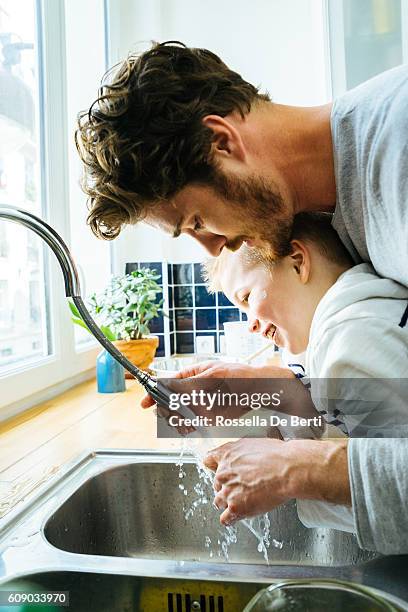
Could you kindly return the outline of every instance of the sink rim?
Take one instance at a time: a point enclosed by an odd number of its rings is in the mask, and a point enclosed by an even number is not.
[[[63,573],[76,574],[103,575],[107,572],[93,572],[81,570],[51,569],[53,570],[41,570],[28,573],[19,574],[6,579],[0,579],[0,588],[9,582],[21,579],[35,580],[37,576],[44,574],[54,574]],[[367,589],[374,595],[384,598],[386,602],[394,605],[400,608],[400,612],[408,612],[408,604],[402,599],[395,595],[378,588],[368,586]],[[269,585],[289,584],[292,582],[298,583],[298,580],[294,579],[283,580],[278,578],[270,579]],[[187,577],[179,577],[175,578],[169,577],[169,579],[179,580],[183,582],[188,581],[194,582],[198,580],[202,580],[202,578],[193,576]],[[143,576],[131,574],[119,574],[115,573],[110,575],[119,576],[126,576],[143,579]],[[265,588],[267,583],[259,583],[260,589]],[[225,582],[237,583],[237,580],[229,580]],[[347,581],[350,586],[356,583]],[[325,578],[318,580],[321,582],[325,582]],[[339,581],[339,584],[345,584],[347,583]],[[212,582],[216,582],[214,579]]]
[[[3,555],[4,569],[0,576],[0,584],[13,578],[50,571],[75,571],[154,577],[164,577],[194,580],[237,581],[271,584],[277,581],[288,580],[295,578],[335,578],[366,585],[381,590],[390,595],[408,597],[408,587],[389,590],[390,586],[381,582],[381,577],[369,574],[372,560],[353,565],[333,566],[274,564],[225,563],[198,561],[176,561],[156,559],[116,557],[73,553],[56,548],[44,536],[44,526],[50,518],[74,492],[87,481],[110,468],[133,463],[174,463],[180,456],[180,451],[174,450],[169,451],[122,449],[97,449],[86,451],[65,465],[23,502],[0,520],[0,551]],[[395,557],[384,557],[380,555],[373,562],[382,565],[392,573]],[[182,459],[187,463],[195,463],[195,457],[186,453]],[[399,556],[399,562],[404,563],[408,558]],[[10,542],[14,533],[17,544]],[[408,585],[408,562],[405,581]],[[15,536],[16,529],[20,529],[19,535]]]

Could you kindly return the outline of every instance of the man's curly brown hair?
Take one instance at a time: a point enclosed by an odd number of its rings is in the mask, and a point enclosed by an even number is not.
[[[123,224],[136,223],[143,218],[148,207],[171,198],[189,183],[211,184],[214,174],[210,156],[213,133],[201,123],[205,115],[216,114],[223,117],[236,110],[242,117],[249,112],[255,100],[269,100],[267,94],[260,94],[257,88],[247,82],[238,74],[227,67],[217,55],[205,49],[188,48],[183,43],[171,41],[153,45],[151,49],[139,55],[132,54],[104,75],[97,97],[88,111],[79,113],[75,140],[84,168],[82,187],[88,197],[88,222],[94,234],[105,239],[113,239],[118,235]]]

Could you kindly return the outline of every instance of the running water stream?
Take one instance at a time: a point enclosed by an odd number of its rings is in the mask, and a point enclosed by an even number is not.
[[[186,520],[192,518],[196,509],[201,506],[211,503],[214,495],[214,473],[203,466],[203,459],[207,451],[216,444],[206,446],[211,441],[207,440],[205,444],[203,440],[184,439],[179,459],[176,463],[179,469],[179,476],[180,480],[179,487],[189,502],[189,507],[183,506]],[[270,520],[267,513],[256,517],[239,521],[253,534],[258,543],[257,549],[263,556],[267,564],[269,564],[268,549],[271,544],[278,549],[282,548],[283,543],[271,537],[270,530]],[[221,523],[218,530],[219,535],[217,542],[213,542],[209,536],[205,535],[204,545],[209,551],[209,556],[213,559],[215,544],[217,547],[217,554],[224,557],[229,562],[229,547],[238,541],[237,525],[221,527]],[[198,481],[191,492],[187,490],[183,482],[186,473],[183,468],[184,464],[184,458],[187,453],[193,455],[198,474]],[[191,493],[195,493],[196,497],[192,498]]]

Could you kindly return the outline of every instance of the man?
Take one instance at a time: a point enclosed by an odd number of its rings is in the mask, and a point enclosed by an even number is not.
[[[207,50],[189,49],[178,43],[166,43],[154,47],[139,57],[131,56],[103,83],[98,100],[80,117],[76,143],[85,166],[84,188],[89,197],[89,224],[96,235],[109,239],[116,237],[122,225],[143,220],[176,236],[183,232],[196,238],[215,256],[225,247],[235,250],[243,243],[259,246],[274,257],[286,255],[294,214],[314,210],[334,212],[333,225],[356,263],[371,261],[378,274],[408,285],[408,67],[398,67],[347,93],[333,104],[306,109],[275,104],[226,66],[219,58]],[[360,546],[388,553],[408,552],[408,479],[402,475],[408,462],[408,445],[405,440],[360,440],[344,441],[265,441],[262,448],[247,439],[218,449],[208,456],[207,464],[216,470],[217,503],[225,508],[225,521],[268,510],[292,496],[352,504]],[[184,375],[225,375],[221,365],[187,370]],[[400,323],[407,324],[408,308]]]

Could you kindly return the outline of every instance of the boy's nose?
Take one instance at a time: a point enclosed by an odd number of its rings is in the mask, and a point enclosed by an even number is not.
[[[260,323],[258,319],[250,319],[249,322],[248,326],[248,330],[252,333],[256,333],[260,332]]]

